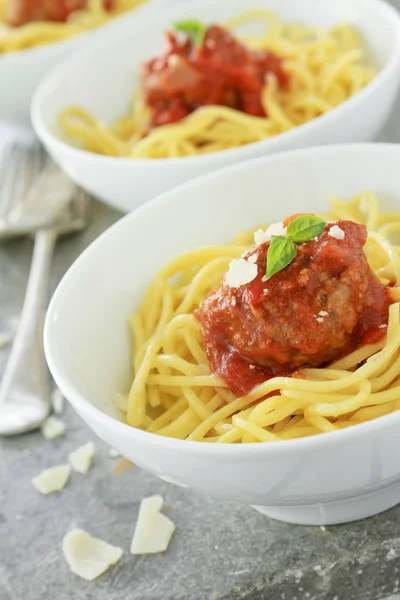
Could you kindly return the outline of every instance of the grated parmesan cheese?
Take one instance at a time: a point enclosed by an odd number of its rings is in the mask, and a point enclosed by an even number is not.
[[[254,240],[256,245],[260,245],[267,242],[270,242],[273,236],[286,236],[287,230],[284,226],[282,222],[279,223],[271,224],[265,231],[261,229],[254,233]]]
[[[381,329],[387,328],[387,324],[382,324],[377,327],[379,328],[383,328]]]
[[[255,279],[258,273],[258,268],[256,264],[252,264],[248,262],[242,258],[232,260],[229,265],[229,269],[225,277],[225,280],[229,287],[233,288],[237,288],[248,283],[249,283]]]
[[[131,546],[131,553],[137,555],[163,552],[167,549],[175,529],[175,525],[170,519],[160,512],[163,504],[163,498],[159,495],[155,495],[142,500]]]
[[[253,255],[251,255],[247,258],[247,262],[251,264],[255,264],[257,261],[257,257],[254,253]]]
[[[96,578],[106,571],[109,567],[119,561],[122,556],[123,552],[121,548],[111,545],[97,538],[93,537],[85,531],[81,529],[73,529],[64,536],[62,543],[62,551],[71,571],[75,574],[84,579],[90,581]]]
[[[60,465],[43,470],[38,476],[32,478],[31,482],[37,491],[45,495],[61,491],[65,486],[70,476],[71,470],[71,465]]]
[[[77,448],[74,452],[70,453],[69,458],[70,461],[74,470],[82,474],[87,474],[92,464],[93,459],[95,455],[95,446],[93,442],[88,442],[88,443]]]
[[[175,54],[171,54],[168,58],[167,60],[168,66],[173,66],[177,65],[179,61],[179,57]]]
[[[333,226],[332,226],[328,232],[328,235],[338,240],[340,240],[344,239],[345,235],[345,233],[339,226],[335,225]]]
[[[324,320],[322,317],[318,317],[317,319],[316,317],[316,321],[321,324],[322,322],[323,324]]]
[[[42,433],[46,440],[52,440],[57,438],[61,436],[65,433],[66,427],[64,422],[53,416],[51,416],[42,424],[41,429]]]
[[[321,311],[317,314],[319,314],[319,316],[324,317],[329,315],[330,314],[326,311]]]

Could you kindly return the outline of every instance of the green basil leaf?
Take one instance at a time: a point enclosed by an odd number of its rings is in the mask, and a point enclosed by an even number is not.
[[[198,21],[194,20],[189,20],[185,21],[174,23],[174,28],[177,30],[187,34],[191,39],[193,43],[197,46],[201,46],[208,27],[204,24]]]
[[[304,215],[296,218],[290,222],[287,228],[287,236],[295,242],[299,243],[308,241],[322,233],[325,228],[326,222],[322,218],[311,215]]]
[[[282,236],[273,236],[270,243],[267,254],[266,275],[268,278],[280,271],[290,264],[296,255],[297,249],[296,244],[289,238]]]

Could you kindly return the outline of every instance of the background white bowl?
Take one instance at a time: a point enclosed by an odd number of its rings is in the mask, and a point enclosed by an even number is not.
[[[300,211],[318,212],[327,208],[330,194],[348,198],[363,190],[372,190],[381,196],[383,207],[400,210],[400,146],[367,144],[315,148],[254,160],[204,177],[173,190],[124,218],[106,232],[86,250],[64,277],[51,302],[45,326],[45,349],[50,368],[60,389],[81,416],[101,438],[133,462],[156,475],[211,495],[254,505],[270,516],[293,522],[312,524],[327,524],[359,519],[393,506],[400,501],[400,412],[341,431],[293,441],[226,446],[170,439],[141,431],[120,422],[112,401],[116,392],[128,389],[132,377],[127,317],[135,310],[149,281],[166,262],[185,250],[201,245],[229,241],[240,229],[254,227],[266,221],[279,221],[285,216]]]
[[[32,108],[32,120],[37,133],[55,160],[74,180],[99,198],[125,211],[129,211],[158,194],[198,175],[250,158],[275,152],[320,144],[372,140],[376,136],[392,108],[400,81],[400,17],[394,9],[380,0],[341,0],[318,2],[314,0],[250,0],[233,0],[217,3],[213,0],[175,0],[164,5],[163,10],[147,13],[147,19],[129,23],[123,22],[109,35],[107,44],[101,43],[74,57],[50,75],[40,86],[34,98]],[[268,7],[286,20],[300,20],[307,24],[316,24],[328,28],[340,22],[347,22],[356,26],[368,45],[372,61],[380,72],[374,81],[358,94],[329,113],[309,123],[274,138],[231,150],[204,156],[162,160],[136,160],[105,157],[78,150],[60,140],[57,118],[61,110],[71,104],[83,106],[103,121],[110,122],[127,111],[132,97],[139,84],[139,66],[142,61],[160,51],[163,46],[163,32],[176,20],[190,18],[221,22],[249,7]]]
[[[82,48],[100,38],[103,34],[112,32],[113,28],[125,19],[131,19],[150,7],[142,6],[131,14],[123,15],[99,28],[63,41],[9,54],[0,54],[0,118],[30,127],[30,105],[33,94],[37,86],[44,76],[66,58],[76,51],[79,55]]]

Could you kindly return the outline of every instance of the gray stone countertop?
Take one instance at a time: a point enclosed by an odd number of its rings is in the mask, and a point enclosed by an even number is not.
[[[398,600],[400,587],[400,506],[375,517],[356,523],[323,529],[283,524],[262,516],[249,507],[210,499],[162,482],[136,467],[117,475],[113,472],[117,461],[109,457],[107,448],[84,424],[67,404],[61,417],[67,425],[65,437],[47,442],[38,431],[10,439],[0,438],[0,600],[330,600],[371,600],[393,595]],[[86,582],[71,573],[63,558],[60,544],[65,533],[73,527],[81,527],[93,534],[124,549],[123,560],[94,582]],[[177,530],[167,552],[161,555],[133,557],[129,551],[140,499],[155,493],[162,493]],[[17,240],[0,245],[0,332],[8,331],[20,312],[31,259],[32,243],[28,240]],[[69,453],[88,440],[95,441],[97,452],[94,466],[86,477],[75,473],[62,493],[45,497],[35,491],[29,480],[44,468],[65,462]],[[121,216],[116,212],[97,204],[93,222],[85,233],[61,240],[57,246],[52,277],[52,289],[73,261],[87,245]],[[400,102],[381,136],[380,140],[400,142]],[[0,376],[4,368],[10,346],[0,348]]]

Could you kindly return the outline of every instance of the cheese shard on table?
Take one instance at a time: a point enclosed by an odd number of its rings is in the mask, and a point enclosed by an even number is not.
[[[90,581],[96,578],[106,571],[109,567],[117,562],[122,557],[123,551],[121,548],[111,545],[97,538],[93,537],[85,531],[81,529],[73,529],[64,536],[62,543],[62,550],[65,558],[72,572],[82,578],[86,580]]]
[[[66,427],[63,421],[53,416],[49,416],[44,422],[41,428],[42,433],[46,440],[51,440],[56,439],[65,433]]]
[[[167,549],[175,529],[174,523],[166,516],[160,512],[163,504],[163,498],[159,495],[155,495],[141,500],[139,513],[131,546],[131,553],[137,555],[163,552]]]
[[[74,452],[70,453],[69,458],[70,461],[74,470],[82,474],[86,474],[89,470],[92,464],[95,453],[95,446],[93,442],[89,442],[77,448]]]
[[[71,465],[61,465],[46,469],[37,476],[32,479],[31,482],[37,491],[45,495],[61,491],[65,486],[70,476],[71,470]]]

